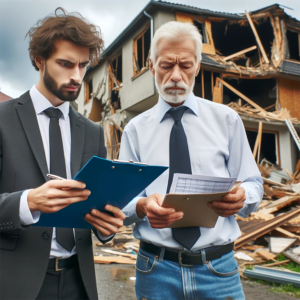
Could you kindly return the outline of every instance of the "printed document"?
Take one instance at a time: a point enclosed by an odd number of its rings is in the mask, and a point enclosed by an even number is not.
[[[237,178],[231,178],[215,177],[200,175],[196,175],[175,173],[173,177],[173,181],[170,190],[170,194],[206,194],[215,193],[226,192],[230,191],[236,182]]]

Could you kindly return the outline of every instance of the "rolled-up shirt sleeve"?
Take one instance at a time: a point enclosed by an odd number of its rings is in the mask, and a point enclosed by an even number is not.
[[[237,177],[237,180],[242,181],[241,185],[245,190],[246,199],[244,203],[244,207],[238,213],[241,217],[245,217],[251,213],[257,210],[263,196],[263,182],[259,170],[255,161],[249,145],[244,126],[239,116],[235,113],[231,121],[231,137],[229,147],[229,157],[227,161],[227,167],[231,177]]]
[[[133,127],[134,126],[129,123],[125,128],[125,129],[122,135],[121,145],[119,159],[122,160],[128,160],[130,159],[137,162],[140,161],[134,135]],[[136,205],[138,201],[142,198],[146,197],[146,195],[145,191],[142,191],[141,193],[125,206],[122,210],[126,217],[124,221],[124,225],[126,226],[143,220],[138,217],[136,213]]]

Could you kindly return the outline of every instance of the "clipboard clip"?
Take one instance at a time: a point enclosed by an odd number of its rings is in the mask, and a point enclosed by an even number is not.
[[[129,161],[114,159],[113,158],[113,162],[114,162],[129,163],[141,165],[149,165],[146,163],[138,162],[134,162],[134,161],[130,159]]]

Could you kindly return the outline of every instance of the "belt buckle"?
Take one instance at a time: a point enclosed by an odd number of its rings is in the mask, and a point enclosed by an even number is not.
[[[58,263],[60,259],[61,261],[61,258],[56,257],[55,260],[55,271],[60,271],[64,270],[64,268],[60,269],[58,267]]]
[[[178,262],[181,267],[189,267],[189,268],[193,267],[193,265],[183,264],[182,261],[182,253],[190,253],[190,252],[186,250],[182,250],[178,252]]]

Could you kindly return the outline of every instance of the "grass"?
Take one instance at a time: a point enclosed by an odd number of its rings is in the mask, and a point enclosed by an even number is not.
[[[296,298],[300,298],[300,288],[292,286],[291,284],[285,285],[272,282],[255,279],[249,278],[250,281],[252,281],[265,285],[271,286],[270,291],[284,293],[295,296]],[[283,269],[287,269],[291,271],[298,272],[300,273],[300,265],[292,261],[291,260],[288,264],[280,266],[276,266]],[[277,258],[278,261],[283,261],[288,259],[283,255],[283,254],[279,254]],[[253,271],[254,266],[250,266],[246,268]],[[269,261],[265,264],[269,264],[274,262],[273,261]]]

